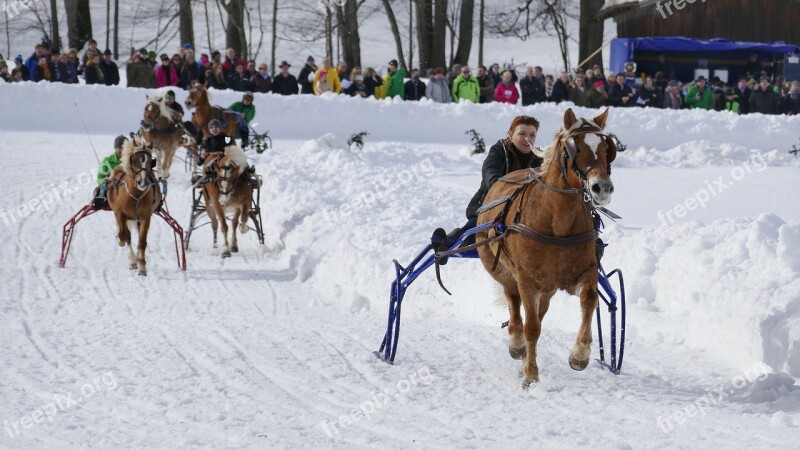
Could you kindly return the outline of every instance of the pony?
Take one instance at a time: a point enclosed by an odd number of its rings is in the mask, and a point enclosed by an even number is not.
[[[557,132],[552,143],[545,149],[536,151],[544,160],[539,171],[525,170],[513,172],[502,178],[490,188],[484,201],[485,206],[505,196],[511,196],[505,210],[516,212],[501,218],[490,208],[479,213],[478,224],[499,219],[508,231],[506,238],[478,248],[479,256],[485,268],[502,288],[503,298],[509,309],[509,352],[513,359],[523,360],[523,389],[540,380],[536,356],[542,321],[549,308],[550,300],[558,289],[580,297],[581,323],[568,359],[571,369],[582,370],[588,366],[592,336],[591,330],[593,314],[598,304],[597,279],[599,261],[595,249],[597,234],[592,213],[594,207],[609,204],[614,188],[610,176],[610,165],[616,155],[614,144],[603,132],[608,118],[608,109],[593,119],[577,118],[571,109],[566,109],[563,127]],[[486,239],[498,234],[498,226],[478,233],[477,240]],[[522,304],[525,314],[524,325],[520,310]]]
[[[137,136],[133,136],[123,146],[120,165],[112,173],[108,182],[107,198],[110,208],[114,212],[117,224],[119,246],[129,248],[130,270],[138,269],[138,275],[147,276],[145,253],[147,245],[147,237],[152,216],[162,202],[162,197],[154,171],[155,163],[152,152],[152,144],[146,144]],[[135,227],[138,233],[137,255],[133,251],[131,241],[131,235]]]
[[[217,248],[217,236],[218,222],[221,223],[224,242],[221,258],[231,257],[231,251],[238,252],[238,244],[236,231],[237,225],[241,234],[245,234],[248,230],[247,222],[250,215],[252,201],[253,187],[250,181],[250,173],[246,155],[242,149],[235,145],[226,146],[223,154],[210,154],[203,166],[208,180],[203,186],[203,194],[213,233],[213,247]],[[228,239],[228,228],[226,214],[232,214],[232,237],[230,247]]]
[[[206,84],[201,83],[195,80],[193,81],[187,98],[185,104],[187,108],[196,108],[192,118],[192,123],[196,129],[202,132],[204,141],[209,136],[208,123],[213,119],[218,119],[223,125],[221,131],[228,136],[235,138],[238,134],[239,129],[237,119],[237,115],[233,112],[227,112],[220,107],[211,106],[210,99]]]
[[[196,143],[192,136],[187,143],[183,139],[184,134],[193,136],[184,129],[182,124],[176,121],[173,117],[163,98],[147,96],[147,101],[141,123],[140,134],[144,140],[156,150],[157,156],[159,178],[169,179],[169,172],[177,147],[184,146],[197,157]]]

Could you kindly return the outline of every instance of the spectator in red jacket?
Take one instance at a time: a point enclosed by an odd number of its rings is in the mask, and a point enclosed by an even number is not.
[[[233,48],[227,48],[226,55],[222,63],[223,71],[225,74],[226,78],[230,78],[235,69],[237,65],[246,66],[245,62],[241,58],[237,57]]]
[[[501,75],[501,83],[499,83],[494,93],[494,100],[501,103],[516,104],[519,99],[519,92],[512,80],[512,73],[507,70]]]
[[[168,86],[177,86],[179,82],[179,77],[170,63],[170,57],[166,54],[162,54],[160,57],[161,61],[161,65],[155,69],[155,77],[156,87],[160,88]]]

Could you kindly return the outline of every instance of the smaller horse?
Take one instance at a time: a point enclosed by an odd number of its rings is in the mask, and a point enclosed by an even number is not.
[[[239,127],[236,114],[232,112],[226,112],[223,108],[210,105],[210,95],[205,84],[193,80],[189,93],[189,95],[185,102],[186,108],[196,108],[192,118],[192,123],[196,129],[201,131],[205,140],[209,136],[208,123],[213,119],[218,119],[223,125],[222,132],[228,136],[234,138],[238,136]]]
[[[144,112],[140,133],[146,142],[152,145],[154,149],[158,151],[157,162],[157,167],[160,177],[165,179],[169,178],[169,171],[175,154],[178,147],[184,146],[197,157],[196,144],[192,138],[188,144],[182,139],[185,134],[191,136],[180,123],[176,121],[170,113],[170,109],[165,103],[162,97],[153,97],[147,96],[147,102]]]
[[[239,147],[232,145],[225,148],[224,154],[213,154],[208,157],[203,169],[212,182],[206,183],[203,188],[203,194],[213,233],[213,248],[217,247],[217,233],[218,221],[221,222],[224,241],[223,251],[221,257],[226,258],[231,256],[231,251],[238,252],[238,244],[236,230],[238,225],[240,233],[245,234],[248,230],[247,222],[249,217],[252,201],[253,187],[250,181],[250,174],[246,155]],[[232,214],[232,245],[229,246],[226,213]]]
[[[138,268],[138,275],[147,276],[145,253],[148,233],[152,216],[162,202],[162,197],[154,171],[155,162],[152,153],[152,144],[146,145],[138,136],[126,142],[123,147],[120,166],[115,169],[111,176],[107,193],[108,203],[115,215],[118,231],[118,244],[129,248],[130,269],[134,270]],[[131,242],[131,235],[135,226],[138,233],[138,254],[134,254]]]

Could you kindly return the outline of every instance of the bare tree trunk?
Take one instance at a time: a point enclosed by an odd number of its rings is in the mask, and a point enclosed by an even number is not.
[[[111,7],[110,0],[106,0],[106,20],[105,45],[105,49],[108,49],[110,46],[110,25]]]
[[[336,6],[339,38],[341,45],[344,61],[348,63],[350,67],[361,66],[360,51],[360,39],[358,21],[358,2],[354,1],[348,1],[342,6]]]
[[[484,64],[483,60],[484,58],[484,34],[485,12],[485,5],[484,0],[480,0],[479,23],[479,45],[478,64],[479,66]]]
[[[470,56],[472,43],[473,31],[474,5],[474,0],[463,0],[460,13],[459,25],[458,46],[453,59],[455,63],[463,64],[467,64]]]
[[[391,27],[395,42],[396,46],[396,50],[401,66],[406,67],[405,58],[403,53],[402,44],[402,39],[400,35],[399,28],[392,8],[390,4],[389,0],[382,0]]]
[[[563,70],[570,71],[570,67],[568,43],[568,32],[566,28],[566,16],[563,10],[563,5],[557,0],[545,0],[544,2],[547,7],[546,12],[554,28],[558,41],[563,63],[564,63]]]
[[[9,24],[9,20],[8,7],[3,9],[5,20],[5,26],[7,46],[6,51],[7,58],[11,58],[11,37]]]
[[[179,2],[180,44],[190,43],[193,49],[195,45],[194,34],[194,27],[191,0],[179,0]]]
[[[408,46],[409,52],[408,65],[408,69],[410,69],[414,66],[413,59],[414,54],[413,49],[413,0],[409,0],[409,14],[408,37]]]
[[[325,26],[326,50],[326,57],[330,59],[333,65],[333,56],[332,19],[332,14],[330,9],[326,7]]]
[[[435,0],[435,6],[433,18],[433,24],[431,52],[431,62],[434,67],[440,66],[443,67],[447,66],[445,49],[446,49],[447,13],[448,0]]]
[[[52,50],[61,50],[61,44],[58,25],[58,15],[57,0],[50,0],[51,14],[51,42]]]
[[[119,0],[114,0],[114,21],[113,44],[114,59],[119,59]]]
[[[272,76],[274,77],[275,73],[276,58],[277,38],[277,26],[278,4],[278,0],[274,0],[273,3],[272,28],[271,55],[271,63],[270,67]]]
[[[208,51],[211,52],[214,50],[212,45],[211,36],[212,35],[210,27],[210,22],[207,3],[208,0],[203,0],[204,7],[204,11],[207,33],[207,39]]]
[[[65,9],[67,13],[68,39],[69,47],[81,49],[88,40],[92,38],[91,14],[89,6],[89,0],[64,0]]]
[[[437,68],[432,59],[433,25],[433,17],[432,0],[416,0],[417,30],[417,44],[419,52],[419,67],[423,72],[429,68]]]
[[[580,0],[580,7],[579,32],[579,55],[578,60],[583,61],[593,52],[603,45],[603,36],[604,26],[602,21],[596,19],[600,10],[604,4],[604,0]],[[589,68],[596,64],[602,65],[602,52],[597,52],[599,53],[586,62],[584,69]]]
[[[230,0],[226,3],[221,3],[227,12],[228,18],[226,28],[226,47],[231,48],[243,59],[248,59],[248,48],[244,25],[245,0]]]

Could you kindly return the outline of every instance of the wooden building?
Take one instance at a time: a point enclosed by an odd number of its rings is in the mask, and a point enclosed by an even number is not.
[[[800,0],[606,0],[606,4],[601,11],[602,18],[613,18],[617,25],[617,36],[623,38],[677,36],[702,39],[724,38],[732,41],[767,42],[783,41],[788,44],[800,45]]]

